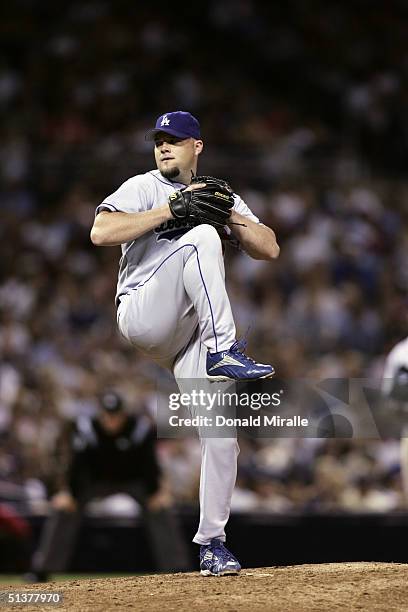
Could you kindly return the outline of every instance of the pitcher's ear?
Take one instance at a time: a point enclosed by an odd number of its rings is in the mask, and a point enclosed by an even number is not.
[[[203,140],[195,140],[195,154],[198,155],[202,152],[204,144],[203,146]]]

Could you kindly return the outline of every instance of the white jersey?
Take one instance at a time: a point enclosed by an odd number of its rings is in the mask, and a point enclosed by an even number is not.
[[[383,375],[382,390],[385,395],[389,395],[392,390],[395,378],[399,371],[403,368],[408,369],[408,338],[405,338],[394,346],[390,352],[386,360]]]
[[[115,301],[118,306],[121,296],[128,293],[139,285],[145,282],[163,262],[175,249],[177,239],[191,229],[184,220],[170,219],[137,239],[121,245],[122,255],[119,266],[119,274]],[[169,195],[176,190],[186,188],[184,184],[173,182],[163,177],[159,170],[154,170],[128,179],[113,193],[106,198],[96,209],[96,215],[102,211],[136,213],[162,207],[167,203]],[[258,224],[259,220],[239,196],[234,194],[234,210]]]

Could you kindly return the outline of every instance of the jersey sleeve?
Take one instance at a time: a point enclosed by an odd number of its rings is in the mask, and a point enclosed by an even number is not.
[[[234,198],[235,202],[233,208],[236,212],[249,219],[256,223],[260,223],[259,219],[250,209],[239,195],[234,194]]]
[[[122,184],[117,190],[107,197],[104,200],[96,209],[96,215],[103,211],[132,213],[137,212],[142,212],[148,210],[152,207],[152,200],[149,196],[149,187],[142,177],[137,176],[129,179]]]
[[[234,193],[234,203],[233,210],[256,223],[260,223],[259,218],[255,215],[253,213],[240,196]],[[223,241],[242,251],[240,243],[237,238],[235,238],[230,227],[225,226],[221,238]]]

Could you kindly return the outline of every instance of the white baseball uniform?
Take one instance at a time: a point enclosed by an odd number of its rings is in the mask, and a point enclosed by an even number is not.
[[[382,390],[385,395],[389,395],[391,393],[395,377],[400,368],[408,368],[408,338],[405,338],[394,346],[387,357],[384,367],[382,386]]]
[[[229,349],[236,339],[236,331],[230,304],[225,285],[225,273],[221,241],[217,232],[212,226],[205,224],[189,229],[183,220],[171,219],[135,240],[122,244],[122,250],[116,296],[118,327],[123,336],[144,354],[159,364],[172,370],[179,385],[181,379],[206,378],[206,351],[217,352]],[[200,483],[200,524],[193,541],[199,544],[208,544],[213,537],[225,541],[225,526],[229,518],[231,497],[235,483],[239,447],[235,438],[201,438],[202,459]],[[158,169],[129,179],[96,208],[96,215],[102,211],[141,212],[164,206],[170,194],[186,185],[172,182],[162,176]],[[255,222],[260,222],[239,196],[234,194],[234,210]]]
[[[396,344],[389,353],[385,362],[382,383],[382,391],[385,396],[389,396],[392,392],[395,380],[401,368],[408,369],[408,338],[405,338]],[[408,505],[408,427],[405,425],[403,429],[400,445],[400,460],[402,484],[405,498],[405,504]]]

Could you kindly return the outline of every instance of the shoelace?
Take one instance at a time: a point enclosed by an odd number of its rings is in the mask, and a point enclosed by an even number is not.
[[[249,362],[254,363],[256,363],[255,360],[249,357],[245,354],[245,352],[247,345],[247,340],[243,338],[239,340],[238,340],[232,345],[230,350],[233,352],[238,352],[242,354],[245,359]]]
[[[232,560],[238,563],[238,561],[231,552],[227,549],[226,550],[225,546],[221,543],[211,547],[212,552],[218,556],[218,558],[224,561],[227,559]]]

